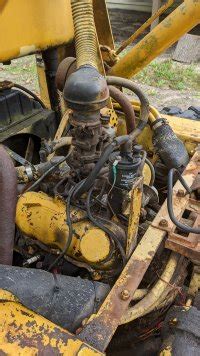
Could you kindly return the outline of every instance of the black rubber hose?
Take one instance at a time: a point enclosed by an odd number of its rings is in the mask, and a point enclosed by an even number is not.
[[[138,86],[137,86],[131,81],[127,79],[122,78],[120,77],[108,76],[106,77],[108,85],[113,85],[121,87],[128,89],[138,96],[139,99],[141,104],[141,109],[140,120],[138,125],[134,131],[130,134],[130,137],[132,141],[140,134],[145,127],[148,122],[149,115],[150,111],[149,106],[149,102],[147,98],[143,93]]]
[[[48,271],[51,271],[53,267],[55,267],[61,259],[65,255],[69,248],[72,241],[73,233],[71,218],[70,213],[71,200],[75,187],[73,186],[70,190],[68,195],[66,207],[66,211],[67,221],[66,220],[68,227],[68,237],[66,243],[66,244],[63,250],[60,254],[53,262],[50,266],[49,265]]]
[[[174,168],[173,168],[169,171],[168,178],[168,187],[167,202],[168,212],[169,216],[172,221],[177,227],[179,229],[188,234],[190,233],[199,234],[200,234],[200,229],[198,228],[189,227],[189,226],[183,224],[179,221],[176,218],[174,214],[173,207],[173,183],[174,173],[176,172],[179,180],[183,186],[189,194],[192,192],[190,188],[187,184],[178,170]]]
[[[129,100],[126,95],[117,88],[113,86],[109,86],[110,97],[116,101],[120,106],[122,110],[125,115],[126,125],[128,135],[129,134],[134,131],[135,127],[136,127],[135,116],[134,108]]]
[[[155,181],[155,170],[151,162],[147,157],[145,160],[145,162],[148,166],[150,168],[151,174],[151,179],[149,185],[152,186],[153,186],[153,185]]]
[[[115,234],[110,230],[102,223],[98,220],[92,215],[90,207],[91,199],[92,194],[94,187],[93,187],[89,190],[86,202],[86,205],[88,217],[93,224],[98,227],[106,233],[115,243],[120,253],[122,260],[124,266],[126,263],[126,255],[124,250],[120,242]]]
[[[50,174],[54,171],[56,167],[57,167],[67,159],[70,155],[72,151],[71,149],[68,154],[60,160],[50,168],[36,181],[29,187],[23,192],[28,192],[38,187],[39,184]]]
[[[73,198],[76,199],[80,198],[85,192],[89,191],[94,182],[103,166],[108,159],[110,155],[114,150],[115,149],[121,145],[129,141],[129,135],[125,135],[123,136],[117,137],[110,145],[106,147],[94,168],[86,179],[83,180],[81,186],[80,184],[76,190],[75,190]]]
[[[42,107],[42,108],[46,109],[46,106],[45,105],[39,97],[34,93],[25,87],[21,85],[14,83],[13,87],[14,87],[21,90],[22,91],[23,91],[31,96],[38,102],[39,102]]]

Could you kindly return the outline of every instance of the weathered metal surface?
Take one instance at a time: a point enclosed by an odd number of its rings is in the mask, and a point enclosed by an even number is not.
[[[191,233],[187,236],[180,235],[182,234],[180,233],[170,233],[168,238],[166,241],[165,246],[170,249],[177,252],[198,263],[200,262],[200,235],[198,234]],[[200,204],[198,207],[199,212],[193,227],[200,227]],[[184,220],[184,223],[186,223],[186,220]],[[189,210],[188,208],[187,206],[187,210]]]
[[[130,210],[129,220],[127,238],[126,254],[128,258],[136,246],[137,244],[137,237],[139,222],[141,212],[142,198],[143,177],[142,177],[137,180],[137,181],[132,189],[131,195]]]
[[[80,338],[99,350],[104,351],[107,347],[120,322],[122,317],[130,302],[131,298],[134,294],[140,283],[153,258],[165,235],[165,231],[160,231],[150,226],[148,230],[145,234],[130,258],[123,271],[108,296],[99,310],[97,314],[91,316],[88,322],[79,335]],[[129,293],[129,298],[123,298],[125,291],[125,294]]]
[[[0,32],[4,34],[0,39],[0,62],[6,61],[40,51],[47,48],[71,42],[73,40],[74,34],[73,24],[71,10],[70,0],[58,0],[54,2],[47,0],[36,1],[32,0],[27,1],[25,0],[11,0],[6,1],[5,5],[1,12]]]
[[[192,277],[190,281],[190,282],[187,294],[189,297],[190,298],[194,299],[200,289],[200,267],[199,265],[195,265],[193,270]]]
[[[130,78],[134,75],[141,70],[155,58],[163,52],[174,43],[182,36],[198,24],[200,19],[200,0],[186,0],[178,7],[167,17],[147,35],[137,44],[122,58],[109,70],[109,75],[117,76],[121,76],[125,78]]]
[[[169,232],[169,235],[165,245],[166,247],[187,257],[193,260],[199,260],[200,256],[200,235],[195,234],[191,233],[187,236],[186,236],[180,232],[176,233],[176,227],[171,220],[168,213],[167,207],[167,203],[165,202],[159,213],[161,214],[162,218],[157,216],[151,225],[158,228]],[[188,195],[180,182],[178,181],[175,186],[173,192],[173,202],[174,212],[177,219],[181,220],[186,209],[188,213],[193,212],[195,216],[193,223],[194,227],[200,227],[200,204],[197,200],[190,199],[189,195]],[[200,172],[200,151],[197,151],[192,158],[182,176],[190,187],[195,183],[197,177]],[[187,224],[187,219],[189,224],[191,224],[190,216],[188,219],[184,218],[184,223]]]
[[[77,337],[71,334],[67,331],[21,305],[12,294],[4,290],[0,290],[0,355],[12,355],[21,356],[26,355],[51,356],[55,355],[78,356],[94,356],[103,355],[103,354],[93,349],[89,346],[80,341]]]
[[[52,198],[41,192],[28,192],[20,196],[17,204],[16,217],[16,223],[19,229],[26,235],[34,238],[46,245],[63,251],[64,250],[69,237],[69,230],[66,221],[66,207],[63,201],[58,198]],[[80,260],[91,264],[97,266],[105,260],[112,252],[111,244],[108,236],[103,231],[96,227],[88,221],[84,212],[75,208],[71,212],[71,217],[73,224],[73,236],[66,254],[75,258],[76,260]]]
[[[124,314],[136,289],[137,289],[157,250],[164,238],[169,227],[174,228],[174,226],[170,221],[167,210],[166,204],[165,202],[151,225],[148,229],[133,253],[117,281],[106,299],[97,313],[91,317],[86,325],[78,336],[101,351],[104,351],[108,345]],[[198,163],[199,152],[197,152],[189,164],[184,172],[184,178],[189,186],[191,186],[198,172],[197,162]],[[176,204],[174,211],[176,217],[179,217],[183,212],[188,202],[188,198],[184,197],[184,203],[180,204],[181,203]],[[175,191],[179,190],[182,186],[178,181],[175,186]],[[167,223],[167,227],[160,226],[160,222],[165,219]],[[129,292],[129,298],[123,299],[124,291]]]
[[[11,158],[2,145],[0,145],[0,264],[12,265],[15,230],[15,215],[17,196],[17,177],[14,165]]]
[[[100,53],[99,53],[101,56],[103,61],[107,63],[108,65],[112,65],[116,63],[117,57],[115,53],[115,47],[113,35],[109,17],[105,0],[93,0],[94,18],[96,29],[98,39],[98,43],[100,48]],[[104,73],[101,70],[102,74]]]

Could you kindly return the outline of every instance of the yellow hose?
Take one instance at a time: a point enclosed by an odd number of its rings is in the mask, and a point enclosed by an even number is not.
[[[145,297],[133,307],[129,308],[125,315],[122,317],[120,325],[121,324],[125,324],[130,322],[147,314],[153,310],[158,306],[160,302],[163,302],[163,297],[165,297],[165,292],[167,288],[168,290],[168,284],[169,284],[178,264],[179,256],[177,253],[172,252],[172,253],[166,266],[159,280]]]
[[[77,64],[77,68],[84,65],[90,65],[98,69],[98,47],[96,34],[96,30],[94,21],[93,6],[93,0],[71,0],[72,13],[75,33],[76,50]]]
[[[150,108],[149,121],[152,123],[153,122],[161,116],[157,109],[152,106],[148,107]],[[130,101],[133,107],[136,112],[140,112],[140,102],[138,101],[132,100]],[[120,107],[121,106],[117,103],[114,103],[114,108],[116,109]]]
[[[150,113],[153,114],[149,117],[150,121],[153,121],[157,119],[158,118],[160,118],[160,114],[158,110],[155,107],[151,106],[150,107]],[[131,103],[136,110],[138,111],[138,107],[140,110],[140,102],[133,100],[131,100]]]

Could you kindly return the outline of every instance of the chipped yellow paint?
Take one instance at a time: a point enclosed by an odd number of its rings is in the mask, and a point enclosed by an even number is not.
[[[84,347],[78,352],[78,356],[98,356],[99,354],[99,352],[92,350],[87,349],[89,348]]]
[[[131,194],[130,210],[128,227],[127,241],[126,250],[126,256],[129,257],[135,247],[136,247],[137,243],[137,237],[139,222],[140,215],[141,213],[142,199],[142,195],[143,177],[140,177],[133,186]]]
[[[167,346],[166,348],[161,351],[159,355],[162,356],[172,356],[172,347],[171,346]]]
[[[0,289],[0,301],[18,301],[17,297],[13,295],[13,294],[6,290]]]
[[[26,308],[17,302],[11,301],[1,301],[6,295],[9,299],[11,296],[5,291],[0,290],[0,352],[5,352],[6,355],[24,356],[29,355],[34,356],[42,353],[46,354],[57,355],[59,354],[69,356],[99,356],[103,354],[95,350],[78,339],[67,331]],[[15,296],[11,298],[14,300]]]
[[[20,230],[26,235],[37,239],[45,245],[62,250],[65,248],[67,240],[69,236],[69,229],[66,223],[66,208],[65,204],[61,199],[57,198],[54,199],[42,192],[27,192],[20,197],[17,204],[16,215],[16,223]],[[96,266],[100,262],[104,261],[108,256],[110,252],[111,246],[109,237],[100,229],[95,227],[88,221],[84,212],[77,209],[72,209],[71,214],[72,221],[74,221],[73,228],[74,232],[72,240],[68,250],[67,254],[79,260],[85,261]]]

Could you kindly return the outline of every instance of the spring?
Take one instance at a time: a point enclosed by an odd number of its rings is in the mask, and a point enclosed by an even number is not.
[[[78,68],[84,65],[90,65],[98,69],[98,51],[96,31],[94,20],[93,7],[92,0],[71,0],[72,13],[73,17],[75,36],[76,49],[77,65]]]

